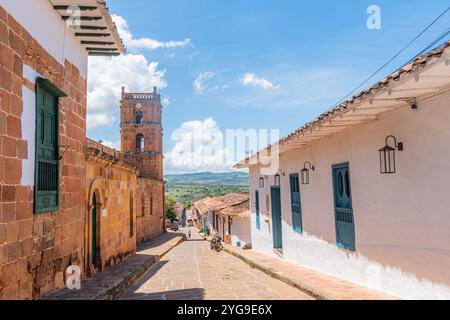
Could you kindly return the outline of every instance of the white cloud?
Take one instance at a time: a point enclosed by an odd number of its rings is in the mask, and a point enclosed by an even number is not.
[[[155,50],[161,48],[168,48],[185,47],[192,43],[190,39],[186,39],[179,41],[171,41],[163,42],[149,38],[134,38],[134,36],[129,29],[128,22],[122,17],[118,15],[111,15],[117,27],[119,33],[124,42],[125,46],[132,49],[142,49]]]
[[[254,75],[256,74],[250,73],[246,73],[240,80],[241,84],[245,86],[249,86],[261,88],[265,90],[268,90],[274,88],[274,85],[269,81],[263,78],[261,78]]]
[[[204,73],[200,73],[198,77],[195,80],[193,84],[194,89],[197,94],[201,95],[204,91],[209,89],[207,82],[208,81],[213,78],[216,74],[212,72],[202,72]]]
[[[135,55],[129,54],[115,57],[90,57],[89,62],[88,89],[88,109],[87,122],[88,128],[98,127],[112,125],[117,118],[116,116],[119,110],[119,103],[122,85],[126,87],[128,91],[142,92],[143,91],[151,91],[154,86],[160,88],[164,88],[168,85],[164,79],[165,74],[165,70],[158,70],[158,62],[148,62],[146,58],[142,55]]]
[[[106,146],[114,149],[119,151],[120,150],[121,142],[120,140],[115,142],[111,141],[110,141],[106,140],[108,141],[103,141],[102,144]]]
[[[276,110],[289,110],[303,108],[312,117],[323,111],[328,109],[347,92],[349,87],[354,86],[354,79],[362,78],[364,76],[349,69],[326,67],[328,68],[300,69],[282,65],[267,71],[276,76],[276,81],[278,85],[269,90],[250,91],[245,89],[232,95],[224,95],[218,98],[221,102],[233,107],[246,108],[260,108]]]
[[[227,151],[224,146],[224,137],[219,126],[212,117],[208,119],[191,121],[183,123],[180,128],[174,131],[172,135],[172,139],[175,143],[173,149],[169,152],[165,154],[165,168],[170,172],[191,172],[214,171],[216,172],[229,171],[232,166],[226,163],[226,158]]]
[[[87,118],[87,125],[89,129],[100,127],[111,126],[114,122],[116,120],[115,116],[111,115],[107,113],[93,113],[88,111]]]
[[[201,95],[204,93],[208,93],[221,90],[224,90],[228,88],[228,84],[220,84],[220,79],[219,77],[219,81],[213,81],[213,77],[214,79],[218,73],[211,72],[207,71],[209,72],[204,72],[199,74],[197,78],[195,80],[193,84],[194,91],[199,95]],[[210,82],[216,82],[216,84],[212,83]]]
[[[164,107],[166,107],[170,105],[171,101],[170,97],[168,96],[163,95],[162,98],[161,102]]]

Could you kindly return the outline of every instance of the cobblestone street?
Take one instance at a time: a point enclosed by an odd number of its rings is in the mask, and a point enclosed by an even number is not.
[[[146,273],[138,282],[127,290],[121,299],[154,300],[176,300],[180,299],[187,300],[260,300],[275,300],[279,299],[300,300],[308,300],[313,298],[290,286],[268,276],[262,272],[251,268],[244,262],[224,252],[218,253],[210,250],[208,241],[192,240],[184,242],[173,249],[151,268]]]

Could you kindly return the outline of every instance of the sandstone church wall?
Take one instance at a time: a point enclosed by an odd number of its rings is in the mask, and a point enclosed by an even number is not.
[[[65,56],[54,56],[42,45],[40,41],[51,41],[32,34],[35,30],[27,29],[0,5],[0,190],[0,299],[31,299],[36,298],[56,288],[64,287],[64,272],[70,264],[82,264],[83,250],[83,243],[85,184],[85,165],[83,149],[86,133],[86,80],[82,73],[87,64],[87,53],[83,53],[83,61],[73,61]],[[36,105],[35,84],[38,76],[45,77],[68,96],[60,99],[58,112],[59,120],[59,146],[67,146],[67,150],[59,163],[59,208],[53,212],[34,214],[34,190]],[[59,30],[63,24],[61,19],[46,2],[39,2],[42,6],[43,14],[48,12],[49,19],[45,22]],[[74,53],[67,49],[66,54]]]

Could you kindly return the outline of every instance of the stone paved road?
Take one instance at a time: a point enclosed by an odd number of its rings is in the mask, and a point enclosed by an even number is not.
[[[173,249],[151,268],[147,272],[136,284],[127,290],[121,299],[144,300],[274,300],[286,299],[291,300],[308,300],[313,298],[290,286],[270,277],[259,271],[251,268],[240,260],[224,252],[217,253],[210,250],[208,241],[186,241]]]

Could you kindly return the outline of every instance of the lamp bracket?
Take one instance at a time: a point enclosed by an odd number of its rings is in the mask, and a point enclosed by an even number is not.
[[[307,165],[308,165],[310,170],[315,171],[315,166],[310,163],[312,162],[306,161],[304,164],[304,169],[307,169]]]
[[[404,143],[402,142],[397,142],[396,136],[390,135],[388,137],[387,135],[385,142],[387,147],[389,144],[389,139],[393,139],[394,141],[394,147],[399,151],[403,151],[404,149]]]

